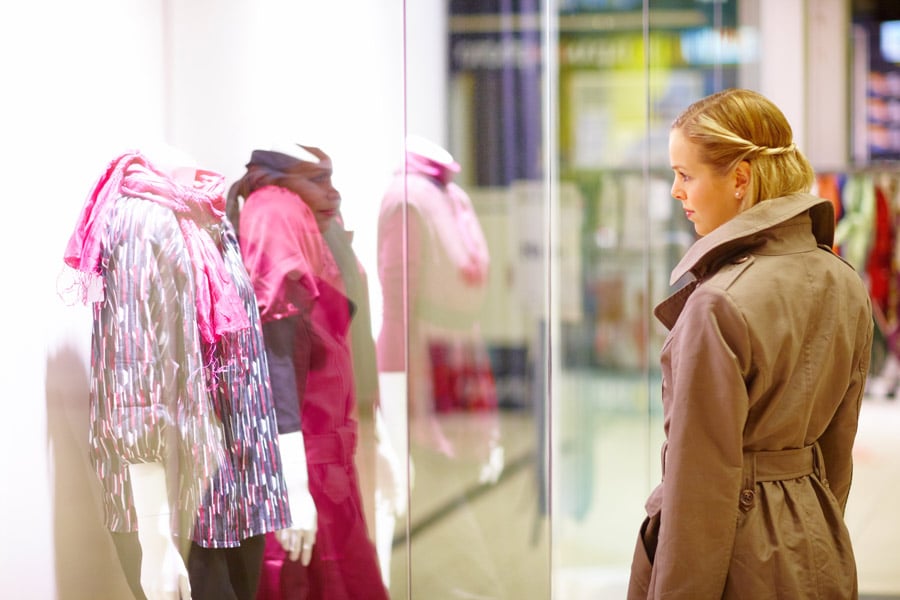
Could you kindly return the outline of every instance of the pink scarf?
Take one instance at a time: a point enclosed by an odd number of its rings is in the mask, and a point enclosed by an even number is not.
[[[205,227],[221,223],[224,215],[224,177],[209,171],[198,170],[191,185],[178,183],[157,169],[140,152],[128,152],[112,160],[87,199],[65,252],[64,259],[67,265],[93,278],[100,276],[101,244],[116,200],[122,196],[136,197],[152,201],[171,209],[175,213],[192,262],[196,287],[195,301],[200,332],[205,342],[216,343],[224,333],[238,331],[249,327],[249,320],[237,290],[226,269],[220,251]]]
[[[445,224],[436,229],[438,237],[448,235],[461,237],[466,252],[465,256],[455,256],[463,280],[473,286],[481,286],[485,284],[488,275],[489,259],[487,244],[470,199],[463,189],[452,182],[454,175],[460,171],[460,165],[454,161],[448,163],[436,160],[408,150],[406,154],[406,173],[411,174],[419,174],[430,178],[438,184],[450,205],[456,222]],[[447,247],[454,246],[448,243]]]
[[[460,165],[455,162],[446,163],[437,161],[433,159],[409,150],[406,154],[406,163],[407,171],[422,174],[434,178],[442,184],[446,186],[451,182],[455,174],[460,171]]]

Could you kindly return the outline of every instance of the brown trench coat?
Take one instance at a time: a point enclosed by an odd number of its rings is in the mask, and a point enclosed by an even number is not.
[[[663,478],[646,503],[647,517],[636,547],[628,599],[852,599],[858,596],[855,560],[843,516],[851,482],[851,456],[869,363],[873,329],[870,299],[858,273],[830,251],[834,229],[833,205],[807,194],[795,194],[759,203],[696,242],[671,274],[673,283],[690,272],[695,279],[656,307],[655,314],[670,330],[661,353],[664,423]]]

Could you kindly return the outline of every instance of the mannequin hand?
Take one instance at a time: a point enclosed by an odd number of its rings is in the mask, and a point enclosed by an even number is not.
[[[141,585],[148,600],[175,600],[190,599],[191,594],[189,578],[185,564],[173,540],[171,532],[165,472],[161,463],[134,464],[129,466],[130,479],[138,521],[138,535],[141,546]]]
[[[289,493],[289,501],[293,518],[293,525],[289,528],[276,531],[275,536],[291,560],[295,562],[299,558],[304,566],[309,565],[316,536],[316,521],[317,515],[314,503],[307,489],[304,493]]]
[[[497,445],[493,445],[488,458],[486,462],[482,465],[479,476],[479,482],[492,484],[497,483],[504,468],[504,450],[502,446]]]
[[[191,589],[187,569],[181,556],[171,539],[163,536],[157,536],[157,540],[151,541],[141,535],[142,556],[141,571],[141,586],[148,600],[191,600]]]
[[[277,531],[274,535],[292,561],[300,560],[305,567],[310,563],[317,530],[317,511],[308,487],[308,477],[305,450],[302,432],[279,434],[279,443],[285,480],[292,519],[291,527]]]
[[[292,562],[301,559],[302,566],[308,566],[311,560],[312,551],[315,541],[315,531],[301,529],[290,528],[276,531],[275,536]]]

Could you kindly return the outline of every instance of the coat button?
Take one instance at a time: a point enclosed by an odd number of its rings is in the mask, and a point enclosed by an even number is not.
[[[749,509],[753,505],[755,497],[755,492],[750,489],[746,489],[741,492],[740,499],[740,503],[741,507],[745,509]]]

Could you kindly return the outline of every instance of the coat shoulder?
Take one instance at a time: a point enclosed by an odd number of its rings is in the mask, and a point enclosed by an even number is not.
[[[743,276],[745,276],[756,263],[758,259],[752,254],[748,252],[741,253],[731,258],[710,274],[703,284],[707,286],[714,287],[724,290],[728,290]]]

